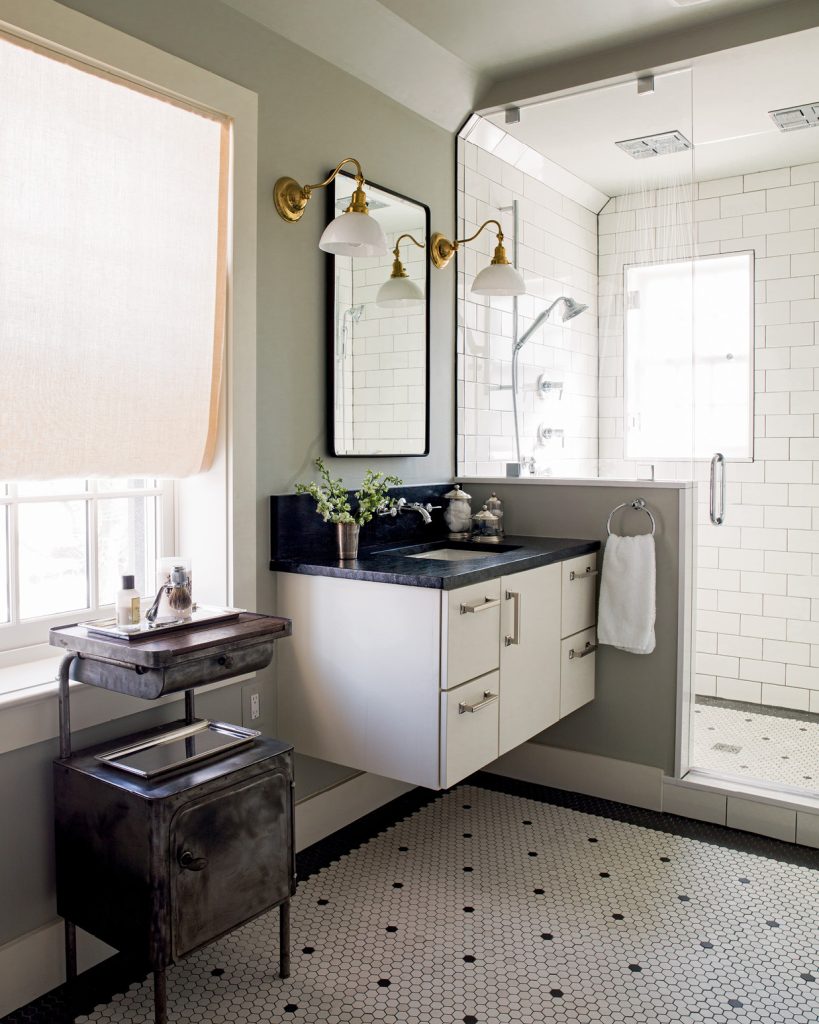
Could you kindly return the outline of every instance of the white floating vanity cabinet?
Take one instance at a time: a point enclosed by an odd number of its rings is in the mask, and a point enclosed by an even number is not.
[[[433,789],[450,787],[594,698],[596,553],[449,590],[291,573],[278,573],[279,605],[296,624],[291,641],[279,651],[278,692],[279,731],[300,753]]]

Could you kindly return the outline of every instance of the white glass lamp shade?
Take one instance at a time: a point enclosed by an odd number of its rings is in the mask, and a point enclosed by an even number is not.
[[[335,218],[327,225],[320,239],[319,248],[335,255],[357,257],[379,256],[388,253],[388,244],[380,224],[367,213],[349,211]]]
[[[492,263],[479,272],[473,282],[471,289],[474,294],[493,296],[509,296],[522,295],[526,293],[526,287],[523,279],[519,272],[509,263]]]
[[[391,277],[381,285],[376,296],[376,303],[379,307],[390,308],[406,308],[422,306],[424,302],[423,293],[417,284],[407,277]]]

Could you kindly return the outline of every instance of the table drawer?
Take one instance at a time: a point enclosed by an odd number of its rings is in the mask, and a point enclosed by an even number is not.
[[[594,625],[596,621],[596,607],[597,552],[561,563],[562,575],[561,637],[567,637]]]
[[[448,788],[498,757],[499,702],[499,672],[495,671],[450,690],[441,693],[441,787]]]
[[[592,628],[565,639],[561,643],[560,714],[561,719],[593,699],[595,694],[595,672],[597,643],[596,629]]]
[[[500,627],[501,581],[496,579],[447,592],[448,609],[447,622],[447,656],[444,688],[450,688],[499,668],[500,650]]]

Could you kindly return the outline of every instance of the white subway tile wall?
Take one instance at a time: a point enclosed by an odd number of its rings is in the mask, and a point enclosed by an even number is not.
[[[495,218],[501,222],[510,259],[515,244],[512,205],[517,200],[519,225],[518,260],[529,293],[518,300],[520,335],[551,301],[564,293],[589,306],[589,310],[563,325],[558,316],[539,330],[520,352],[520,414],[521,456],[535,458],[539,475],[596,477],[598,448],[597,214],[482,148],[461,140],[458,147],[459,237],[471,235],[486,219]],[[476,296],[469,290],[475,274],[490,260],[496,241],[494,231],[487,229],[477,240],[462,247],[458,255],[457,397],[458,419],[458,469],[463,475],[504,475],[506,463],[516,461],[511,388],[511,367],[513,328],[512,299]],[[539,426],[559,432],[551,439],[537,444]],[[539,380],[563,385],[546,393],[537,391]]]
[[[755,252],[756,303],[755,358],[755,462],[728,464],[728,512],[725,527],[712,527],[708,519],[707,463],[694,463],[693,473],[700,482],[696,691],[701,694],[803,710],[819,711],[819,330],[819,163],[697,183],[692,194],[693,208],[668,189],[613,198],[600,215],[600,477],[636,477],[636,464],[624,461],[622,273],[623,264],[748,249]],[[692,466],[655,464],[655,476],[690,476]]]

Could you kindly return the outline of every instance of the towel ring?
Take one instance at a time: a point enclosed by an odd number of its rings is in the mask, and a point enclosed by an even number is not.
[[[618,511],[625,508],[631,508],[637,511],[642,511],[647,514],[651,522],[651,535],[654,536],[656,529],[656,523],[653,514],[647,506],[644,499],[638,497],[632,501],[623,503],[614,508],[609,514],[606,526],[607,531],[607,535],[611,536],[611,521],[614,514]]]

